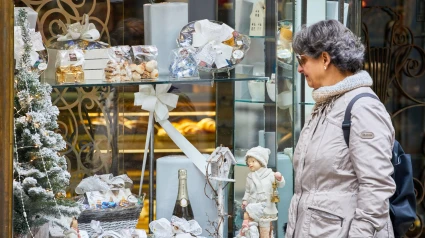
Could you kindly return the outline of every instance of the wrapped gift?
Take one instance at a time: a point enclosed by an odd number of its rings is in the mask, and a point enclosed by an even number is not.
[[[104,81],[109,82],[113,82],[132,81],[132,73],[130,68],[131,60],[131,50],[130,46],[117,46],[111,48],[108,50],[109,60],[107,61],[106,68],[104,68]]]
[[[241,34],[222,22],[212,21],[204,19],[190,23],[182,28],[177,42],[179,47],[186,47],[191,46],[196,49],[196,57],[199,70],[210,72],[226,72],[235,67],[235,65],[241,62],[245,56],[250,44],[250,39],[248,36]]]
[[[81,205],[84,209],[78,218],[78,228],[87,231],[91,237],[96,233],[91,228],[91,223],[93,220],[98,221],[102,224],[103,231],[114,231],[118,229],[134,229],[139,218],[143,206],[144,194],[141,198],[131,194],[130,188],[134,182],[125,174],[115,177],[111,174],[106,174],[102,175],[95,175],[82,180],[75,190],[76,194],[86,194]]]
[[[57,51],[55,67],[56,67],[56,72],[55,76],[57,84],[63,84],[84,83],[84,74],[83,70],[84,58],[84,54],[82,50],[76,49],[74,50],[61,50]]]
[[[67,25],[64,35],[59,35],[58,40],[47,47],[49,62],[46,70],[42,76],[42,79],[51,84],[55,84],[55,79],[57,71],[55,66],[56,58],[59,50],[73,50],[78,49],[83,51],[84,55],[84,62],[83,66],[84,76],[84,80],[86,83],[95,82],[101,82],[104,78],[104,70],[110,58],[108,54],[109,44],[95,40],[100,38],[100,34],[96,29],[93,23],[89,23],[89,16],[84,14],[82,23],[78,22],[73,24]]]

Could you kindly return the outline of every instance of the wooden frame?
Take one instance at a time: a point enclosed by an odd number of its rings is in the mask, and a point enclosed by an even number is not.
[[[0,202],[2,209],[0,209],[0,228],[1,226],[0,238],[8,238],[13,237],[12,221],[13,207],[13,135],[13,97],[14,93],[13,78],[13,69],[14,63],[13,58],[14,42],[14,2],[9,0],[1,0],[0,7],[1,14],[0,19],[0,30],[1,28],[0,38],[2,42],[0,45],[0,63],[0,89],[3,91],[0,94],[0,134],[1,138],[0,143]]]

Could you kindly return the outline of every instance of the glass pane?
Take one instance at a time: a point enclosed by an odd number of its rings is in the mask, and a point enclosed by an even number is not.
[[[282,62],[276,60],[276,49],[278,26],[289,26],[292,20],[292,8],[287,0],[281,13],[275,0],[258,1],[232,0],[218,0],[156,1],[150,6],[151,1],[118,0],[84,1],[67,0],[61,1],[21,0],[15,6],[30,7],[38,12],[36,30],[41,32],[44,45],[48,48],[49,66],[41,80],[53,86],[52,101],[60,110],[59,119],[60,131],[68,146],[62,153],[66,157],[72,180],[68,192],[68,197],[77,197],[75,189],[82,180],[90,176],[112,173],[116,175],[127,174],[133,182],[132,193],[137,195],[141,185],[141,191],[147,194],[142,212],[135,227],[148,231],[148,225],[151,220],[162,217],[171,218],[172,209],[177,193],[177,169],[181,166],[188,170],[189,193],[196,218],[204,229],[203,236],[207,236],[208,220],[204,211],[216,210],[214,204],[206,206],[203,200],[208,200],[204,190],[205,180],[177,145],[176,139],[158,123],[149,122],[149,112],[134,103],[136,94],[142,86],[157,90],[165,84],[172,84],[167,92],[180,96],[175,108],[170,108],[168,120],[178,133],[184,136],[200,153],[209,155],[221,144],[230,148],[236,157],[238,164],[229,174],[237,180],[236,184],[231,183],[225,188],[226,208],[232,218],[224,224],[224,237],[233,237],[240,228],[240,186],[245,183],[247,168],[243,158],[249,148],[260,145],[271,150],[268,167],[279,172],[279,159],[284,149],[292,147],[291,133],[292,129],[292,61]],[[175,80],[169,77],[170,51],[176,47],[176,40],[182,28],[188,26],[189,22],[206,18],[225,23],[240,33],[249,36],[250,48],[242,61],[229,71],[214,74],[202,71],[198,80],[188,79]],[[104,81],[105,67],[96,65],[101,61],[106,63],[111,59],[97,55],[84,61],[94,63],[94,68],[84,68],[84,73],[99,71],[101,76],[86,77],[85,84],[56,84],[57,60],[52,49],[84,48],[84,54],[98,48],[101,44],[105,47],[116,46],[157,45],[159,53],[157,57],[159,78],[153,81],[136,81],[108,82]],[[80,22],[98,30],[101,43],[78,40],[75,32],[67,31],[67,26]],[[149,125],[153,126],[153,150],[149,151],[154,157],[147,156],[146,169],[142,174],[142,166]],[[58,43],[58,35],[69,38],[65,41]],[[88,22],[82,21],[85,13],[89,15]],[[239,33],[232,32],[231,39]],[[229,44],[240,45],[237,41]],[[292,177],[284,172],[284,177]],[[181,12],[179,6],[185,6]]]
[[[288,0],[278,1],[277,35],[276,33],[277,46],[276,53],[277,58],[276,77],[276,88],[275,96],[277,116],[276,117],[276,143],[277,155],[276,157],[277,171],[281,172],[286,182],[285,186],[279,189],[280,201],[278,204],[279,218],[277,222],[277,233],[278,237],[284,237],[285,225],[288,221],[288,211],[293,192],[293,175],[292,156],[294,144],[294,126],[297,120],[297,116],[293,114],[295,108],[294,94],[296,87],[294,84],[294,71],[295,67],[293,58],[292,43],[293,34],[296,29],[295,22],[299,16],[294,14],[295,6],[302,3]]]
[[[372,88],[385,105],[392,118],[396,138],[402,146],[405,152],[411,155],[417,206],[417,219],[407,233],[405,237],[421,237],[425,234],[423,230],[424,202],[423,186],[425,182],[424,164],[425,154],[425,141],[424,137],[425,125],[425,88],[423,63],[425,59],[424,46],[425,48],[424,13],[425,1],[379,1],[369,0],[362,2],[362,37],[366,46],[366,56],[364,68],[368,71],[374,81]]]

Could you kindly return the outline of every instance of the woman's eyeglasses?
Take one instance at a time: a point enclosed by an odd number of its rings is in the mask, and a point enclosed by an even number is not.
[[[304,59],[301,57],[305,55],[301,55],[297,54],[295,55],[297,60],[299,64],[299,66],[301,66],[302,67],[305,63],[305,59]]]

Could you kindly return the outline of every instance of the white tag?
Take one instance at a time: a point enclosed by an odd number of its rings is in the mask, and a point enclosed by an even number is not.
[[[233,47],[223,44],[219,45],[221,46],[222,55],[225,59],[230,60],[230,59],[232,55]]]
[[[217,57],[215,61],[215,63],[217,67],[217,68],[221,68],[225,67],[229,65],[227,61],[223,58],[221,57]]]
[[[41,70],[45,70],[47,68],[47,64],[45,63],[41,63],[38,65],[38,69]]]
[[[224,44],[220,44],[220,49],[217,53],[215,61],[217,68],[222,68],[228,66],[229,64],[227,60],[231,60],[230,59],[232,55],[233,48],[230,46]]]
[[[68,54],[69,58],[69,61],[77,61],[77,55],[74,53],[70,53]]]

